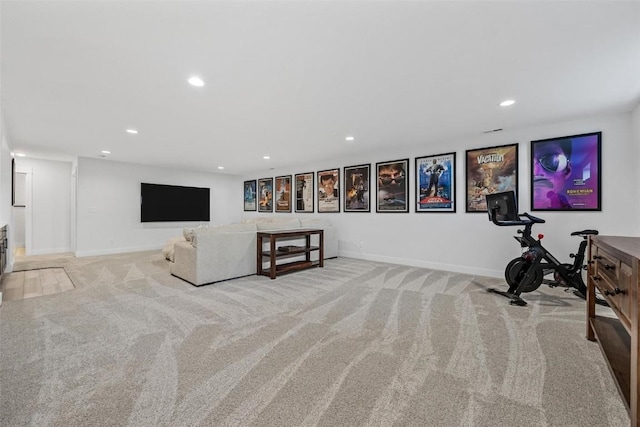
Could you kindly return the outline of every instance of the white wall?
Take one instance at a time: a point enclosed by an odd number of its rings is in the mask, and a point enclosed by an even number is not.
[[[635,204],[636,213],[640,208],[640,197],[638,197],[638,189],[640,189],[640,168],[637,163],[640,159],[640,101],[632,113],[631,117],[632,125],[632,158],[637,160],[634,169],[636,173],[635,182],[630,188],[635,188],[635,194],[630,197],[630,202]],[[640,221],[635,221],[635,235],[640,235]]]
[[[7,271],[11,271],[13,262],[13,254],[11,249],[13,248],[12,226],[11,193],[12,184],[11,179],[11,150],[6,137],[3,112],[1,108],[2,102],[0,102],[0,226],[7,225],[8,235],[8,242],[9,246],[7,250]],[[0,94],[3,92],[1,87],[2,79],[0,75]],[[1,48],[0,50],[0,64],[1,62]],[[1,302],[1,292],[0,294],[0,304]],[[2,9],[0,6],[0,15]]]
[[[25,213],[26,243],[27,255],[68,252],[72,251],[71,238],[71,217],[72,197],[71,162],[17,157],[16,162],[16,170],[26,172],[26,204]]]
[[[77,176],[77,239],[76,256],[83,256],[157,249],[161,248],[168,238],[181,235],[184,227],[199,225],[191,222],[167,223],[140,223],[140,182],[174,185],[206,187],[211,188],[211,224],[221,224],[239,221],[243,205],[241,177],[220,174],[196,172],[79,157]]]
[[[533,231],[545,233],[544,245],[561,260],[569,260],[568,254],[577,249],[579,239],[569,236],[570,232],[588,228],[600,229],[601,234],[620,235],[639,235],[638,220],[640,212],[637,201],[637,186],[630,184],[638,182],[637,156],[631,156],[633,141],[631,131],[631,114],[587,118],[575,121],[483,135],[455,141],[447,141],[432,147],[398,147],[379,152],[354,155],[333,161],[302,164],[296,167],[273,170],[271,174],[244,176],[244,180],[328,169],[340,167],[342,177],[344,166],[371,163],[373,172],[376,162],[410,158],[410,199],[411,213],[376,213],[372,202],[372,213],[359,213],[305,214],[330,218],[339,228],[339,251],[341,256],[345,256],[500,277],[508,260],[519,255],[520,249],[517,242],[511,237],[517,230],[513,227],[498,227],[490,223],[486,213],[465,213],[465,150],[514,143],[519,143],[519,201],[520,211],[530,210],[529,165],[530,141],[540,139],[599,131],[603,131],[602,164],[602,212],[535,212],[548,222]],[[452,151],[457,152],[457,213],[414,213],[414,157],[433,155]],[[271,215],[282,216],[291,214],[244,213],[244,217]],[[365,150],[366,141],[356,141]],[[371,186],[374,194],[375,179]]]
[[[7,224],[8,236],[7,261],[6,271],[12,271],[13,255],[11,248],[13,248],[11,198],[11,163],[12,159],[9,147],[5,137],[3,119],[0,111],[0,227]]]

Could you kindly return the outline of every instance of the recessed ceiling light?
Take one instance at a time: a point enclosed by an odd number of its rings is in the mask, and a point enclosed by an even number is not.
[[[219,171],[220,170],[223,170],[225,168],[222,166],[218,166]]]
[[[356,139],[352,136],[348,136],[344,139],[347,141],[353,141]]]
[[[107,150],[102,150],[101,153],[104,154],[111,154],[111,152]]]
[[[130,134],[138,134],[138,131],[134,129],[127,129],[126,132]]]
[[[204,82],[201,78],[196,76],[193,76],[188,79],[189,84],[190,84],[193,86],[200,87],[204,86]]]
[[[27,155],[23,153],[15,153],[16,156],[20,157],[24,157]]]
[[[510,106],[516,103],[515,102],[514,100],[506,100],[498,104],[502,107]]]
[[[262,159],[269,160],[270,158],[270,156],[266,155],[262,157],[264,158]]]

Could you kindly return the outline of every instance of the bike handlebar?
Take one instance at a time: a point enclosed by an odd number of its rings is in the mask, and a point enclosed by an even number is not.
[[[537,223],[545,223],[546,221],[538,217],[533,216],[526,212],[518,215],[518,220],[497,220],[496,211],[499,209],[493,209],[493,212],[491,216],[491,219],[494,224],[500,226],[522,226],[531,225]]]

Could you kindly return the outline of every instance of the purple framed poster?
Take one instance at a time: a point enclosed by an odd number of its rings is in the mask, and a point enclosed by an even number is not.
[[[554,211],[575,210],[596,211],[601,211],[601,132],[592,133],[532,141],[531,146],[531,209],[535,211],[543,210]]]

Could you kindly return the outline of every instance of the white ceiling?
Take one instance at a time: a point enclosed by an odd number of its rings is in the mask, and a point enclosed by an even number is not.
[[[1,104],[9,146],[28,155],[59,154],[97,158],[101,150],[111,150],[108,159],[216,172],[219,165],[225,166],[224,173],[246,174],[298,163],[303,159],[321,160],[392,145],[422,145],[443,151],[443,141],[477,135],[494,128],[506,129],[567,120],[586,115],[630,111],[640,100],[640,2],[636,1],[500,1],[494,2],[374,1],[27,1],[1,2]],[[185,80],[195,73],[207,83],[202,89],[189,86]],[[511,97],[518,102],[512,107],[500,108],[497,103]],[[138,136],[124,133],[129,126],[139,130]],[[357,139],[348,145],[343,138],[353,134]]]

